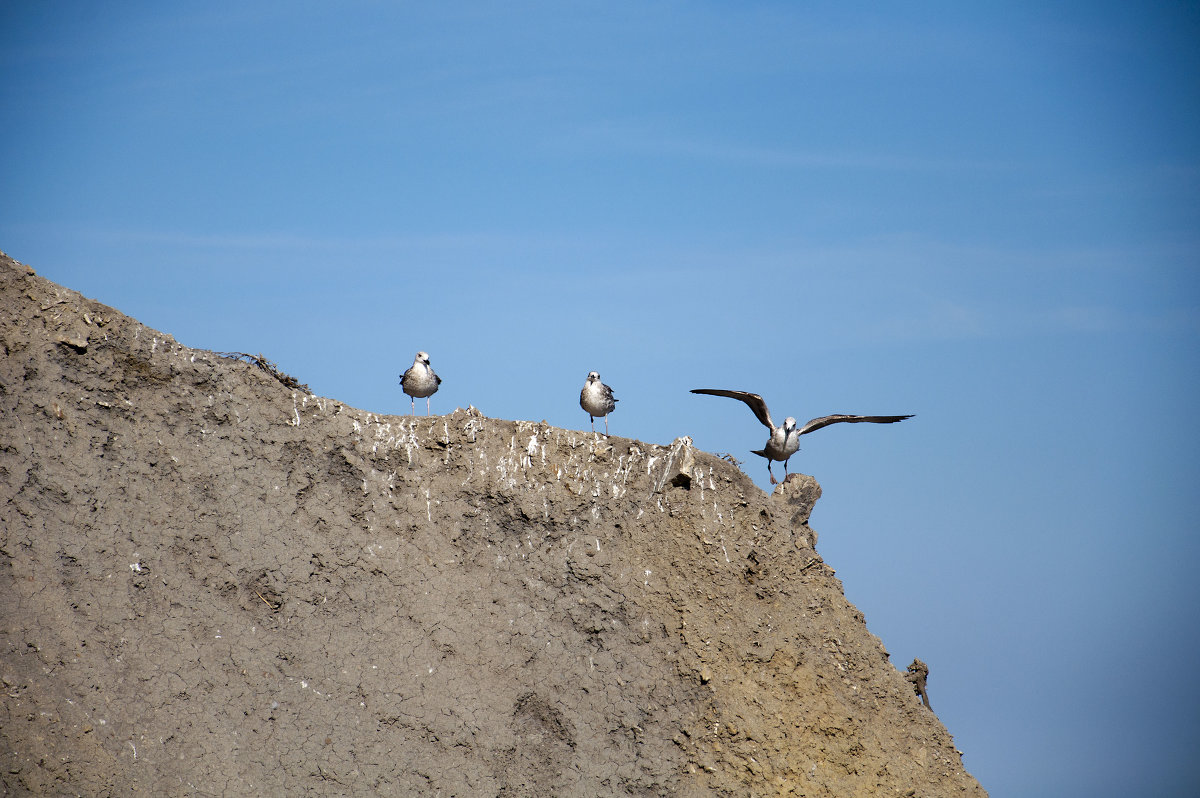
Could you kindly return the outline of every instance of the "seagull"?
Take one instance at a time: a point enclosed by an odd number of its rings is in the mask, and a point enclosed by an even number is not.
[[[743,391],[712,389],[692,389],[692,393],[727,397],[737,399],[747,404],[761,423],[770,430],[770,436],[763,449],[751,452],[767,459],[771,484],[778,484],[771,470],[771,461],[784,461],[786,482],[788,459],[799,450],[799,437],[832,424],[843,422],[893,423],[913,417],[912,415],[872,416],[837,414],[812,419],[798,429],[795,417],[786,418],[782,427],[775,427],[765,401],[757,394]]]
[[[607,415],[612,412],[618,399],[614,398],[612,389],[601,381],[599,373],[592,370],[588,375],[585,385],[581,391],[580,398],[580,405],[589,415],[594,433],[594,417],[603,417],[605,421],[605,434],[608,436]]]
[[[412,398],[412,414],[415,415],[415,398],[427,398],[427,415],[431,414],[429,397],[437,391],[442,380],[431,368],[429,356],[425,351],[418,351],[415,356],[413,365],[400,376],[400,384],[404,392]]]

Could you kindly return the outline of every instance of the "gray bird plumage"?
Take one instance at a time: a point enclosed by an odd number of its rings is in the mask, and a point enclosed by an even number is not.
[[[786,481],[788,460],[799,448],[799,437],[835,423],[893,423],[913,417],[912,415],[876,416],[833,414],[812,419],[798,429],[796,419],[789,417],[785,419],[783,426],[777,427],[773,422],[766,404],[760,395],[742,391],[715,389],[692,389],[692,393],[734,398],[747,404],[761,423],[770,430],[770,436],[763,449],[751,452],[767,459],[771,484],[777,483],[771,470],[771,461],[784,461]]]
[[[612,389],[601,381],[599,373],[594,371],[589,373],[580,395],[580,405],[589,415],[594,433],[594,419],[599,416],[605,419],[605,434],[608,436],[607,415],[613,411],[618,400],[613,395]]]
[[[436,393],[442,380],[433,370],[430,365],[429,355],[423,351],[418,351],[416,355],[412,366],[401,375],[400,382],[403,392],[412,398],[412,414],[415,415],[415,398],[427,398],[427,415],[430,414],[430,402],[429,397]]]

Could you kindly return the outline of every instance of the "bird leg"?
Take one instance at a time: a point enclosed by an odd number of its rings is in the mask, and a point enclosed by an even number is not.
[[[431,397],[427,397],[427,416],[432,414],[431,413],[431,408],[430,404],[431,400]]]
[[[609,433],[608,429],[607,420],[607,416],[605,416],[605,434],[607,438]]]
[[[589,414],[589,418],[591,423],[591,428],[594,434],[595,431],[594,426],[594,417]]]
[[[771,469],[771,462],[768,458],[768,470],[770,478],[770,483],[773,485],[778,484],[775,478]]]
[[[411,403],[411,415],[415,416],[415,397],[410,397]]]

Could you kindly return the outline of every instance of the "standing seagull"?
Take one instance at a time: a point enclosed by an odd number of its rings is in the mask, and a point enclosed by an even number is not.
[[[404,392],[412,398],[412,414],[415,415],[415,398],[427,398],[427,415],[431,414],[429,397],[436,393],[442,380],[431,368],[429,356],[425,351],[418,351],[416,355],[412,366],[403,373],[400,378],[400,384]]]
[[[763,449],[751,452],[767,459],[771,484],[778,483],[771,471],[771,461],[784,461],[786,482],[788,460],[799,448],[799,437],[834,423],[851,422],[893,423],[913,417],[912,415],[882,416],[871,416],[836,414],[813,419],[797,430],[796,419],[791,417],[786,418],[782,427],[776,427],[772,421],[767,407],[761,396],[750,392],[714,389],[693,389],[692,393],[727,397],[737,399],[747,404],[761,423],[770,429],[770,436]]]
[[[612,389],[601,381],[600,376],[597,372],[591,371],[588,375],[585,385],[581,391],[580,398],[580,405],[589,415],[594,433],[594,417],[603,417],[605,421],[605,434],[608,436],[607,415],[612,412],[618,399],[614,398]]]

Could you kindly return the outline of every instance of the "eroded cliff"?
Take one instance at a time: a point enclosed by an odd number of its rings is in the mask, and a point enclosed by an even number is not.
[[[0,608],[0,675],[6,694],[0,719],[0,783],[7,793],[225,795],[249,794],[534,795],[982,795],[936,716],[921,704],[817,553],[807,519],[820,487],[803,476],[767,496],[735,467],[680,440],[666,447],[523,422],[486,418],[471,408],[440,417],[379,416],[297,390],[256,365],[188,347],[3,258],[0,264]]]

